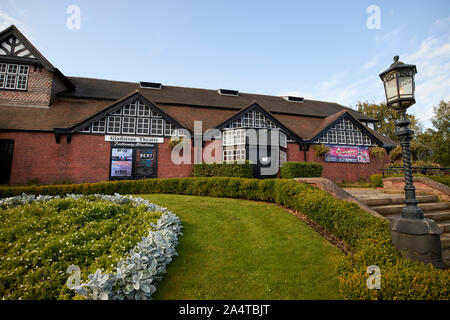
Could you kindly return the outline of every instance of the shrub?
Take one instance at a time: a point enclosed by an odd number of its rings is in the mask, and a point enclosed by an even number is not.
[[[324,145],[325,144],[321,144],[317,145],[314,145],[314,152],[317,158],[323,158],[326,153],[329,152],[330,148],[329,147]]]
[[[169,244],[172,249],[161,253],[157,258],[145,257],[149,260],[156,261],[157,273],[152,275],[153,285],[160,277],[164,267],[174,254],[173,247],[176,243],[172,238],[179,233],[178,217],[167,210],[142,199],[123,197],[119,195],[112,196],[96,195],[68,195],[64,198],[48,196],[34,196],[24,195],[0,200],[0,254],[0,299],[63,299],[72,298],[76,293],[65,286],[68,276],[66,272],[68,265],[76,265],[80,268],[82,280],[86,280],[89,273],[98,275],[100,269],[107,271],[115,264],[122,265],[127,253],[148,231],[155,233],[163,231],[164,234],[153,236],[164,242],[169,232],[173,231]],[[117,298],[122,294],[143,295],[138,289],[123,293],[108,292],[108,298]],[[128,268],[121,279],[128,284],[130,280],[127,274],[135,272],[133,268]],[[97,294],[86,294],[88,298],[105,297],[104,290]],[[154,287],[149,287],[149,296],[154,292]],[[87,287],[87,293],[92,286],[83,285],[83,289]],[[141,253],[133,249],[130,254]],[[118,283],[119,291],[123,287]],[[164,231],[167,226],[170,230]]]
[[[285,162],[280,169],[281,178],[285,178],[288,179],[292,178],[309,177],[320,177],[322,173],[323,166],[321,164],[310,162]]]
[[[120,192],[125,193],[130,190],[137,193],[159,193],[163,192],[170,193],[240,198],[252,200],[272,201],[287,208],[301,212],[309,218],[346,243],[354,253],[343,258],[338,267],[340,290],[344,298],[351,299],[450,299],[450,270],[438,270],[429,265],[411,261],[402,257],[400,253],[391,243],[388,220],[376,218],[353,203],[336,199],[326,192],[306,184],[298,183],[294,180],[278,179],[257,180],[237,178],[219,177],[212,178],[155,179],[136,181],[123,181],[81,185],[71,185],[73,189],[93,193],[100,188],[108,193]],[[1,195],[26,191],[39,194],[45,190],[55,194],[67,192],[69,186],[38,186],[18,188],[0,188]],[[368,276],[366,268],[371,265],[380,266],[382,279],[381,290],[368,290],[366,283]]]
[[[386,153],[385,149],[381,147],[372,147],[370,150],[370,155],[372,158],[376,158],[380,159],[383,158]]]
[[[370,176],[370,179],[372,187],[376,188],[378,187],[382,188],[383,186],[383,180],[382,174],[375,174]]]
[[[195,164],[193,172],[194,177],[230,177],[251,178],[253,177],[252,172],[252,166],[248,160],[243,163],[236,162],[226,163],[216,164],[218,163],[208,164],[204,163],[200,164]]]

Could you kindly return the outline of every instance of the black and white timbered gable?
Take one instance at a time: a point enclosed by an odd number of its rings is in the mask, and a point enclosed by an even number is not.
[[[123,135],[152,136],[158,137],[183,135],[188,130],[182,125],[159,108],[153,103],[144,97],[137,91],[131,95],[120,100],[98,113],[76,124],[70,128],[55,128],[55,135],[64,134],[70,135],[75,134]],[[187,130],[182,132],[180,129]]]
[[[348,145],[353,146],[383,146],[383,143],[377,138],[361,123],[353,118],[350,114],[346,112],[323,130],[312,139],[315,144]]]

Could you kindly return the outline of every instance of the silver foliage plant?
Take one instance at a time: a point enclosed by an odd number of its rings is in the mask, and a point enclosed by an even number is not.
[[[178,236],[182,235],[182,227],[180,218],[168,210],[141,198],[134,198],[120,195],[116,193],[112,196],[108,195],[94,194],[95,198],[109,201],[120,204],[132,203],[136,206],[146,205],[148,211],[159,211],[163,212],[156,224],[152,224],[153,229],[130,251],[126,258],[118,262],[115,273],[103,274],[99,268],[95,273],[88,276],[88,282],[72,288],[78,293],[88,299],[97,300],[144,300],[151,299],[153,294],[156,290],[156,285],[166,272],[166,266],[171,262],[173,257],[178,255],[175,249],[178,244]],[[14,197],[0,199],[0,207],[18,206],[36,201],[45,201],[61,198],[57,196],[40,195],[38,196],[24,194]],[[79,199],[85,195],[67,194],[66,198]]]

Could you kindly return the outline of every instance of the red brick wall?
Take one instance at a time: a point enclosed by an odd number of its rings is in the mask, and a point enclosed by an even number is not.
[[[39,179],[40,183],[48,184],[69,181],[76,183],[85,182],[95,182],[108,180],[109,176],[110,144],[104,141],[104,136],[84,135],[73,135],[71,144],[67,144],[65,137],[62,137],[60,143],[56,145],[54,133],[34,132],[1,132],[0,138],[14,140],[14,150],[11,177],[10,181],[12,184],[25,183],[33,179]]]
[[[192,175],[193,165],[193,156],[191,156],[191,164],[183,164],[177,165],[172,162],[171,157],[171,151],[169,148],[169,144],[170,138],[164,137],[164,144],[158,144],[158,163],[157,174],[158,178],[166,178],[187,177]]]
[[[309,150],[306,152],[307,156],[306,155],[307,162],[316,162],[323,165],[323,169],[322,176],[336,182],[340,182],[344,181],[351,182],[355,182],[361,179],[368,181],[371,175],[378,173],[380,173],[378,169],[382,168],[389,161],[389,157],[387,155],[382,159],[371,158],[369,164],[349,163],[343,163],[325,162],[323,159],[315,157],[313,144],[311,145]],[[288,145],[288,161],[297,161],[304,162],[304,152],[299,150],[299,146],[292,143]]]
[[[42,106],[47,106],[50,104],[53,74],[43,69],[39,72],[39,68],[35,71],[33,66],[30,66],[28,83],[26,91],[0,90],[0,105],[19,105]]]
[[[63,135],[59,144],[56,143],[54,134],[50,132],[0,132],[0,139],[11,139],[15,140],[11,178],[11,184],[26,183],[33,179],[39,179],[40,183],[48,184],[69,181],[76,183],[105,181],[109,180],[110,156],[110,143],[104,141],[104,135],[86,135],[78,134],[72,136],[72,140],[69,145]],[[329,163],[315,157],[313,146],[307,153],[307,162],[317,162],[323,165],[323,171],[322,176],[337,182],[344,181],[357,181],[362,178],[368,180],[371,174],[379,173],[378,169],[382,167],[388,160],[387,156],[383,159],[371,159],[370,164],[339,163]],[[169,146],[170,138],[164,138],[164,143],[158,145],[158,168],[157,172],[158,178],[187,177],[192,175],[193,165],[193,152],[191,156],[191,164],[183,164],[177,165],[172,162]],[[289,143],[288,148],[288,161],[304,161],[304,152],[299,150],[298,144]]]

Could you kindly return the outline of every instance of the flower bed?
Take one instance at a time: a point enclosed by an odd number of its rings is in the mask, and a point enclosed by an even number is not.
[[[69,194],[64,197],[56,196],[37,196],[24,194],[19,196],[0,200],[0,299],[73,299],[76,291],[68,289],[65,284],[69,275],[65,272],[70,265],[77,265],[81,272],[81,280],[89,280],[76,288],[78,293],[89,299],[123,299],[150,298],[156,289],[154,285],[160,280],[165,271],[165,267],[176,253],[177,238],[181,233],[181,223],[178,217],[166,209],[139,198],[95,194],[90,196]],[[146,262],[150,262],[148,268]]]

